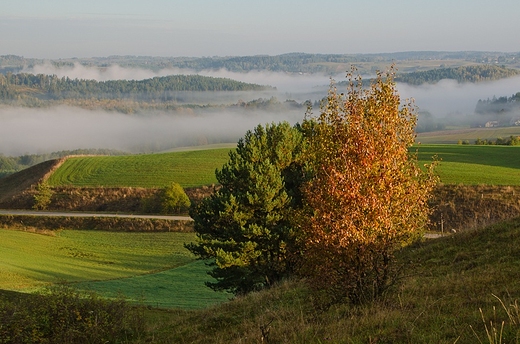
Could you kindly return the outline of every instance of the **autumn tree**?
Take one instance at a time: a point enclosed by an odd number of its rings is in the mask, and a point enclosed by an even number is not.
[[[295,251],[296,233],[293,222],[295,209],[302,207],[300,188],[303,180],[301,155],[304,142],[301,130],[285,122],[263,126],[259,125],[252,131],[248,131],[243,138],[239,140],[236,150],[230,152],[228,161],[221,169],[216,171],[216,176],[221,187],[210,196],[191,209],[190,214],[194,220],[194,227],[199,241],[186,247],[201,259],[207,259],[212,267],[210,274],[217,281],[206,284],[215,290],[226,290],[236,294],[242,294],[266,287],[292,273],[294,269],[294,262],[291,257]]]
[[[313,287],[322,292],[328,303],[348,300],[357,303],[372,299],[382,293],[390,284],[394,275],[392,260],[395,250],[417,238],[427,222],[429,194],[436,182],[431,166],[425,172],[417,165],[417,155],[408,151],[415,139],[416,112],[412,103],[408,102],[402,106],[391,72],[384,76],[380,74],[369,88],[363,88],[360,78],[349,76],[350,84],[345,95],[341,93],[332,85],[326,100],[322,105],[318,116],[310,119],[305,124],[312,127],[307,158],[313,167],[313,178],[304,188],[304,200],[313,214],[303,226],[305,248],[304,259],[300,272],[307,277]]]

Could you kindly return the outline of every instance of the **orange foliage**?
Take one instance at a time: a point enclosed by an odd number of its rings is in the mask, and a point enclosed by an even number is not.
[[[347,298],[354,302],[362,302],[381,294],[393,279],[392,260],[393,252],[418,236],[426,224],[429,212],[427,200],[436,181],[433,172],[433,163],[425,173],[418,167],[416,155],[408,153],[408,148],[414,143],[416,119],[415,109],[411,101],[401,107],[401,100],[395,88],[392,73],[387,73],[385,80],[380,73],[369,89],[362,88],[361,78],[351,78],[347,94],[339,93],[332,85],[326,103],[322,105],[320,115],[305,124],[310,128],[310,159],[314,176],[304,189],[305,198],[313,214],[303,225],[303,231],[305,247],[302,270],[316,289],[328,291],[328,298],[333,301],[341,301]]]

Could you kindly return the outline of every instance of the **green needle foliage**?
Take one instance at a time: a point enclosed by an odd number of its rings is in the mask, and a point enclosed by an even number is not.
[[[282,279],[294,270],[294,262],[291,257],[295,250],[296,237],[293,222],[295,209],[301,206],[301,195],[299,189],[303,176],[301,158],[304,140],[301,130],[284,123],[256,127],[254,131],[248,131],[243,139],[238,142],[237,149],[229,154],[229,160],[221,169],[216,171],[216,177],[222,187],[211,196],[193,208],[190,213],[194,220],[199,241],[195,244],[188,244],[187,248],[202,259],[211,259],[214,263],[210,275],[218,281],[206,284],[215,290],[226,290],[238,295],[260,289]]]
[[[198,257],[214,261],[214,268],[209,274],[218,281],[208,285],[216,290],[226,290],[238,295],[260,289],[295,272],[306,278],[327,304],[346,301],[360,303],[381,295],[394,280],[393,252],[419,237],[428,220],[430,193],[437,182],[432,163],[425,172],[419,168],[416,155],[409,152],[415,138],[416,113],[412,103],[401,105],[391,73],[384,80],[381,73],[369,89],[362,88],[361,79],[352,80],[346,94],[338,94],[333,86],[318,118],[306,119],[302,126],[292,128],[286,123],[259,126],[240,140],[236,151],[230,153],[230,160],[215,175],[222,188],[191,211],[199,242],[186,246]]]

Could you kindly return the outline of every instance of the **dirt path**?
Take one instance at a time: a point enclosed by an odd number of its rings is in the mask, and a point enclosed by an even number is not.
[[[0,215],[15,215],[38,216],[44,216],[67,217],[108,217],[131,218],[144,218],[151,219],[174,220],[179,220],[186,221],[193,220],[188,216],[180,216],[158,215],[150,215],[128,214],[94,213],[67,212],[52,212],[44,211],[22,210],[0,210]]]

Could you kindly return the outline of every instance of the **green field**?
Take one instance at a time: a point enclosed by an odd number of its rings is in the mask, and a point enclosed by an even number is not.
[[[184,187],[193,187],[217,183],[214,172],[216,168],[220,168],[228,159],[229,148],[218,149],[174,152],[170,153],[124,156],[80,157],[69,158],[50,178],[49,183],[53,186],[62,186],[66,185],[80,187],[143,187],[148,188],[163,187],[172,181],[178,182]],[[441,160],[437,170],[442,182],[446,184],[489,185],[520,185],[520,147],[514,146],[441,145],[433,144],[422,144],[414,148],[419,147],[419,159],[421,164],[432,162],[430,157],[437,155]]]
[[[156,306],[190,308],[201,308],[227,300],[229,295],[214,292],[205,286],[204,282],[210,279],[206,274],[207,268],[203,262],[196,261],[194,256],[182,245],[195,239],[195,233],[139,233],[65,230],[46,235],[20,231],[0,229],[0,289],[30,291],[51,284],[63,282],[72,283],[79,289],[98,291],[100,295],[111,297],[122,295],[132,300]]]
[[[520,146],[488,146],[466,145],[418,145],[419,153],[419,162],[422,164],[431,162],[431,157],[437,155],[440,161],[437,171],[442,182],[446,184],[487,185],[520,185]]]
[[[156,154],[146,154],[126,156],[101,156],[73,157],[66,160],[64,164],[53,173],[48,181],[51,186],[102,187],[133,187],[156,188],[164,187],[173,181],[184,187],[193,187],[216,184],[215,169],[221,167],[228,159],[229,148],[184,151]]]

